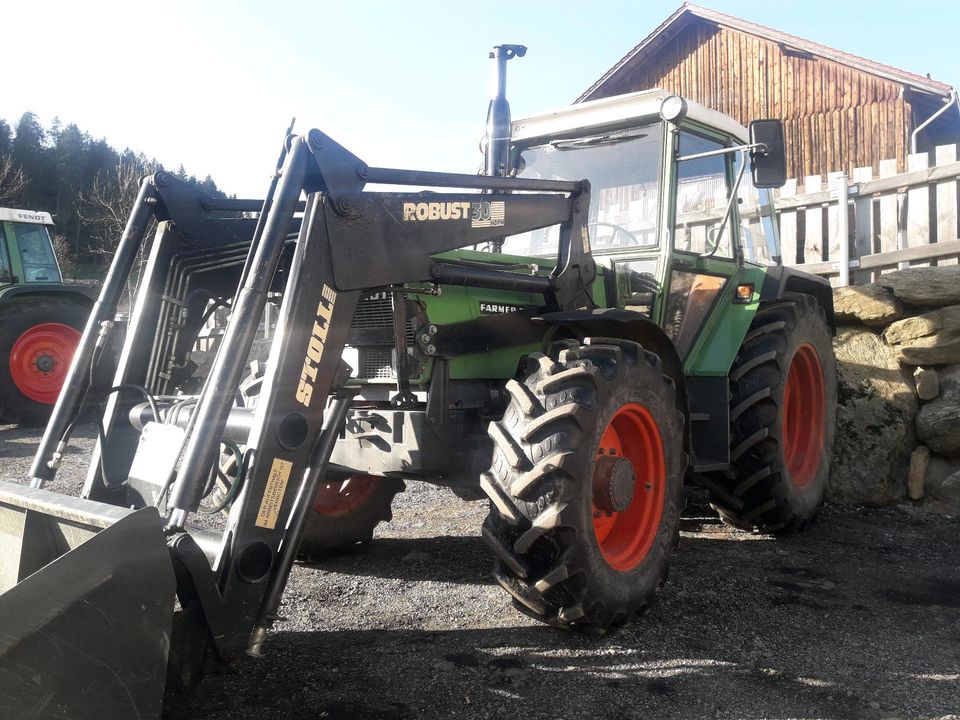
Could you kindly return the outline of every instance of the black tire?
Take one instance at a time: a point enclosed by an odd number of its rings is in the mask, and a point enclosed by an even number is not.
[[[723,520],[736,527],[778,533],[799,532],[814,520],[821,505],[829,475],[836,428],[837,382],[831,335],[823,310],[811,295],[792,295],[783,300],[761,305],[741,346],[730,372],[731,408],[731,470],[712,476],[728,493],[727,497],[712,496],[711,501]],[[809,404],[801,422],[788,420],[786,428],[803,426],[800,440],[790,440],[785,433],[785,398],[792,365],[797,372],[814,365],[810,360],[815,356],[818,361],[823,401],[821,422],[814,399],[820,395],[815,381],[798,383],[802,376],[795,375],[790,384],[804,394],[797,402]],[[810,458],[802,463],[797,457]]]
[[[350,511],[333,514],[314,511],[310,514],[299,545],[298,556],[304,559],[313,559],[327,557],[351,549],[356,545],[371,542],[376,525],[392,520],[392,499],[406,488],[404,482],[398,479],[368,476],[353,476],[367,478],[372,485],[359,503],[354,503]],[[340,481],[329,485],[339,487]]]
[[[42,424],[48,419],[70,362],[60,352],[41,349],[36,362],[29,365],[36,372],[29,378],[34,398],[15,382],[15,376],[23,383],[24,371],[21,362],[12,363],[12,353],[16,347],[20,357],[24,346],[18,343],[27,333],[41,325],[52,323],[76,330],[75,341],[79,341],[89,313],[88,309],[70,300],[54,296],[34,296],[29,298],[15,299],[0,305],[0,422],[34,426]],[[36,396],[37,388],[49,397]],[[52,378],[48,384],[45,378]]]
[[[529,357],[535,367],[521,383],[511,379],[506,386],[512,398],[503,417],[488,428],[496,448],[490,470],[483,475],[480,483],[492,502],[481,533],[495,554],[494,576],[522,612],[550,624],[600,630],[625,622],[648,605],[667,575],[669,559],[679,538],[678,525],[686,460],[683,441],[685,420],[676,407],[673,382],[661,372],[660,358],[632,342],[594,337],[580,343],[564,342],[549,357],[538,354]],[[638,406],[644,409],[661,443],[659,454],[661,487],[640,505],[659,508],[659,517],[646,523],[648,547],[635,563],[618,570],[608,561],[594,528],[594,473],[600,466],[601,442],[612,419]],[[650,491],[654,484],[631,473],[633,493]],[[618,522],[636,509],[637,495],[624,513],[607,515]]]

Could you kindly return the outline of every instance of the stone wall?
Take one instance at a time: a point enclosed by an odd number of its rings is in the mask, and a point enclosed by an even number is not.
[[[838,327],[834,344],[839,378],[838,434],[827,501],[875,506],[910,502],[926,510],[960,517],[960,266],[909,268],[881,276],[875,284],[835,289],[834,298]]]

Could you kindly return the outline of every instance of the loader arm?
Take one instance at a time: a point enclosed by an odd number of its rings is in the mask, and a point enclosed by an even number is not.
[[[55,477],[60,453],[85,399],[107,396],[103,443],[99,443],[84,490],[85,508],[157,505],[181,600],[170,646],[174,657],[201,663],[206,644],[221,661],[258,650],[275,617],[309,507],[326,467],[350,403],[349,372],[341,358],[352,319],[363,291],[407,283],[443,283],[518,288],[543,295],[545,306],[559,311],[593,307],[587,288],[596,276],[585,227],[590,187],[584,182],[541,181],[371,168],[316,129],[304,137],[288,137],[278,180],[261,206],[259,222],[229,216],[231,212],[256,210],[256,206],[234,201],[208,202],[165,173],[146,178],[31,470],[31,483],[37,491]],[[123,390],[166,387],[171,373],[156,348],[167,348],[183,327],[176,319],[189,311],[191,277],[230,286],[230,315],[219,349],[183,431],[156,421],[139,433],[127,419],[134,401]],[[244,443],[247,474],[222,531],[201,530],[190,523],[209,486],[248,357],[267,303],[282,297],[262,387]],[[550,276],[437,261],[432,256],[447,250],[497,241],[505,236],[560,224],[560,251]],[[123,346],[118,355],[111,388],[90,386],[91,368],[108,343],[119,298],[151,219],[160,221]],[[99,524],[98,539],[123,553],[123,524]],[[453,189],[447,193],[369,192],[368,183]],[[60,568],[85,561],[81,546],[61,548]],[[16,617],[23,591],[0,596],[6,617]],[[66,589],[56,605],[63,612],[82,600]],[[3,506],[17,511],[20,495],[8,491],[0,500]],[[95,708],[77,706],[71,717],[95,717]],[[22,536],[18,553],[30,553],[30,537]],[[134,620],[118,609],[117,627]],[[137,647],[123,647],[121,655],[136,654]],[[163,426],[164,432],[146,432],[150,426]],[[0,672],[0,698],[6,676]]]
[[[276,559],[285,553],[287,571],[299,539],[295,532],[285,537],[286,520],[292,515],[298,488],[323,476],[330,456],[320,457],[316,448],[331,446],[340,424],[320,432],[328,398],[342,390],[348,374],[340,371],[346,338],[362,290],[403,283],[434,281],[438,264],[431,258],[433,254],[559,223],[567,236],[586,238],[585,215],[577,210],[590,204],[580,183],[549,183],[429,173],[372,170],[327,137],[313,130],[307,139],[292,137],[277,192],[266,218],[262,238],[253,240],[255,250],[222,344],[194,416],[197,422],[184,450],[182,464],[168,504],[168,531],[183,531],[186,517],[197,510],[209,469],[213,465],[243,367],[234,359],[247,356],[283,242],[302,190],[309,193],[285,289],[267,372],[247,443],[256,455],[243,495],[231,513],[227,531],[232,541],[223,545],[214,565],[223,606],[203,611],[228,618],[221,650],[230,656],[247,645],[252,622],[256,621],[258,642],[277,609],[261,604],[265,595],[278,603],[286,577]],[[554,278],[536,278],[549,305],[585,307],[589,300],[579,288],[590,282],[578,277],[572,291],[563,292],[569,275],[593,270],[582,244],[560,256]],[[364,174],[368,181],[485,189],[485,195],[356,192]],[[486,205],[504,208],[497,224],[475,220],[474,207]],[[505,272],[476,282],[507,282],[511,273]],[[506,188],[525,191],[548,190],[546,194],[508,194]],[[302,492],[305,503],[313,494]],[[515,281],[531,280],[522,274]]]

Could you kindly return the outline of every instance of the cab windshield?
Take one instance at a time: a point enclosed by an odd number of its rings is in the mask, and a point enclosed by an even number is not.
[[[657,242],[662,136],[662,124],[654,123],[624,131],[576,138],[553,140],[543,144],[520,148],[517,159],[517,176],[524,178],[577,181],[586,178],[591,182],[591,200],[588,218],[592,250],[599,251],[655,246]],[[508,237],[502,250],[508,254],[556,257],[558,251],[559,225]]]

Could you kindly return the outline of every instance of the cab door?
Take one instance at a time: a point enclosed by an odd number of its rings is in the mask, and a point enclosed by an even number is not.
[[[674,343],[685,365],[718,304],[730,301],[734,290],[732,281],[742,265],[739,243],[737,204],[733,203],[729,217],[727,213],[735,183],[734,164],[738,152],[723,152],[734,144],[731,139],[697,127],[685,128],[672,131],[673,160],[665,210],[668,237],[666,243],[668,254],[663,282],[665,292],[663,305],[657,321]]]
[[[670,238],[664,243],[669,252],[662,314],[657,318],[667,335],[671,337],[683,363],[691,430],[691,466],[699,472],[726,468],[729,460],[729,371],[757,309],[765,273],[762,264],[779,251],[765,241],[767,226],[773,225],[772,207],[741,215],[740,208],[744,196],[753,197],[746,167],[741,175],[741,163],[748,162],[744,152],[733,148],[741,144],[735,139],[692,125],[674,130],[669,200],[664,212]],[[745,261],[743,250],[747,240],[752,261]]]

